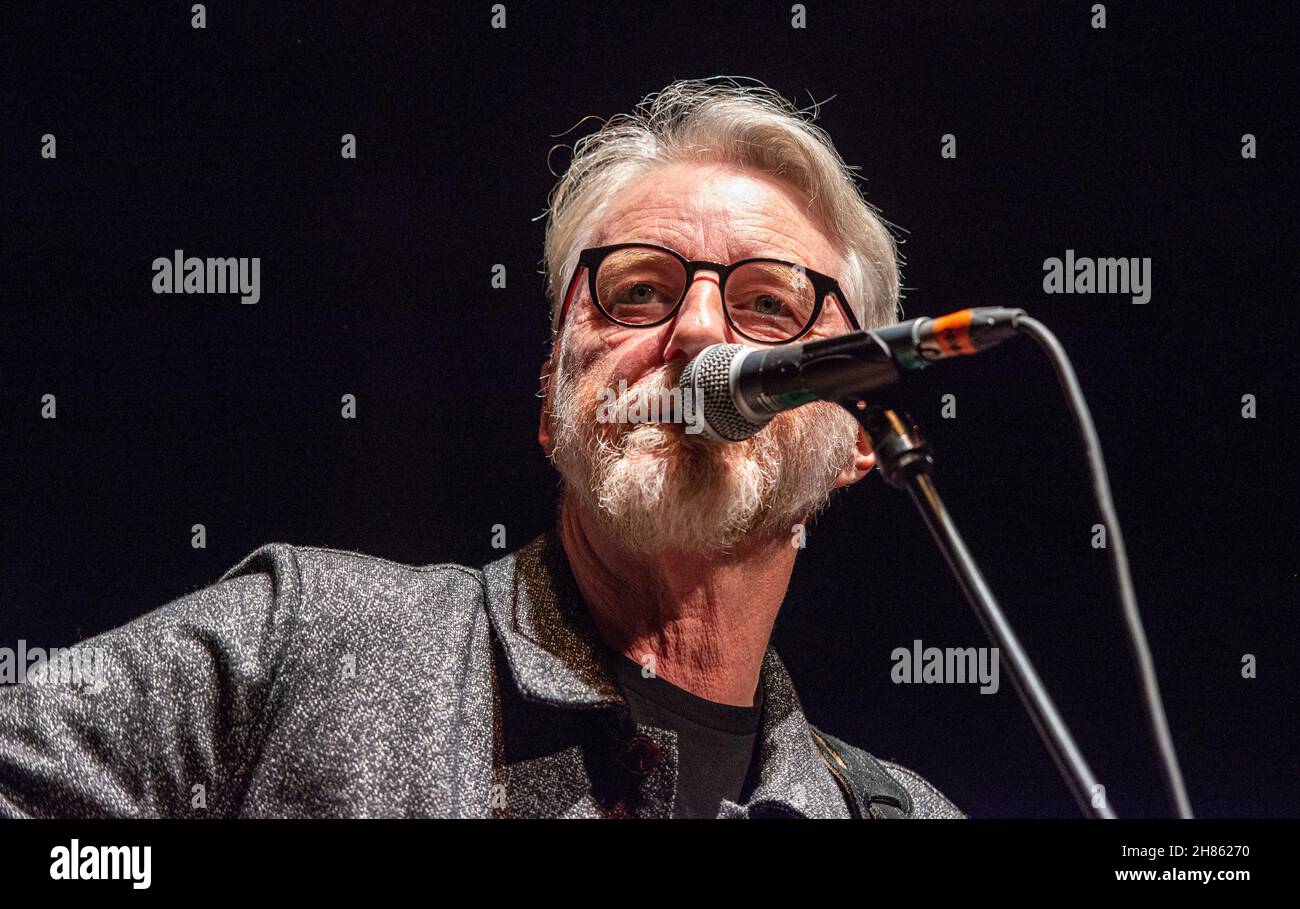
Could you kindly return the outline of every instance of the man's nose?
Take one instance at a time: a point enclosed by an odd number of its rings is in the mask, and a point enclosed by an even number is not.
[[[710,271],[700,271],[695,274],[693,282],[670,328],[670,333],[663,352],[664,362],[671,362],[679,358],[689,359],[710,345],[730,341],[730,332],[725,318],[718,274]]]

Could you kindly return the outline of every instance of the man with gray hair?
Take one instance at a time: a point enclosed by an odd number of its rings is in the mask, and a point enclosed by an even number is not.
[[[543,367],[539,442],[564,479],[556,529],[481,570],[455,565],[412,567],[350,552],[276,544],[257,549],[220,581],[91,641],[106,653],[106,678],[97,694],[75,686],[20,686],[0,691],[0,815],[578,817],[962,817],[925,779],[810,726],[770,638],[799,551],[790,541],[838,488],[856,483],[875,466],[869,443],[854,419],[833,404],[816,403],[780,414],[756,436],[731,446],[706,441],[670,417],[633,422],[607,419],[611,395],[632,408],[671,393],[686,362],[710,344],[778,345],[894,323],[899,276],[893,242],[824,132],[775,92],[729,79],[676,82],[577,143],[572,164],[552,194],[545,253],[553,348]]]

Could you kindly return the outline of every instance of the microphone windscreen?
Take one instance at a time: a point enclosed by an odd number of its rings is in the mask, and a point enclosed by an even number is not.
[[[678,385],[683,391],[683,407],[689,423],[700,426],[705,437],[718,442],[740,442],[757,433],[767,422],[756,423],[747,418],[737,407],[733,382],[733,365],[738,363],[742,355],[751,349],[743,345],[719,343],[706,348],[689,361],[679,378]]]

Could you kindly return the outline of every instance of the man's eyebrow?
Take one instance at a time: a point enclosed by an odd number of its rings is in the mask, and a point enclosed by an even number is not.
[[[774,259],[808,266],[807,257],[797,255],[784,249],[779,249],[769,244],[760,242],[742,243],[736,247],[737,253],[729,258],[732,263],[747,259]],[[646,235],[636,232],[629,237],[621,239],[617,242],[645,243],[677,250],[681,252],[678,245],[661,237],[650,238]],[[592,236],[589,246],[598,247],[609,245],[610,241],[607,228],[602,227]]]
[[[738,249],[738,254],[733,257],[732,261],[740,261],[744,259],[773,259],[807,265],[807,257],[795,254],[787,250],[774,248],[770,246],[763,245],[761,246],[743,246]]]

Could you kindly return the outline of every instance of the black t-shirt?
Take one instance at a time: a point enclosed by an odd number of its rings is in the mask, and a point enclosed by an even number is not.
[[[754,754],[762,713],[762,689],[756,692],[754,706],[744,707],[719,703],[701,698],[658,677],[643,677],[640,665],[621,653],[616,655],[617,675],[635,722],[676,732],[678,748],[677,789],[673,812],[673,818],[716,818],[722,798],[741,803]]]

